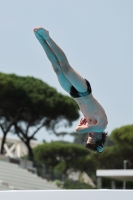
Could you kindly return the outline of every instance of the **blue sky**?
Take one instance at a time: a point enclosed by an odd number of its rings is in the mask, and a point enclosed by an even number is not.
[[[11,1],[5,0],[1,2],[0,11],[0,42],[1,46],[0,51],[0,71],[6,73],[14,73],[23,76],[33,76],[41,79],[51,86],[56,88],[59,93],[67,94],[61,87],[53,71],[50,63],[45,55],[43,50],[33,34],[33,28],[37,26],[41,26],[49,30],[50,35],[55,41],[64,51],[72,67],[76,69],[82,76],[90,81],[92,88],[94,97],[102,104],[107,114],[109,122],[107,129],[109,133],[115,128],[133,123],[133,94],[132,90],[133,82],[133,28],[132,24],[133,18],[133,1],[131,0],[82,0],[51,0],[47,1],[43,0],[13,0]],[[46,133],[43,128],[36,136],[40,142],[43,138],[48,141],[56,139],[55,137]],[[68,128],[68,132],[74,131],[78,122],[77,120],[69,130]],[[69,140],[73,140],[67,136],[63,139]]]

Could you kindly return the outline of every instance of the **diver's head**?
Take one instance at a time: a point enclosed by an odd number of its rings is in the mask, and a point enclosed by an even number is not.
[[[85,145],[85,147],[91,151],[94,151],[99,153],[103,152],[104,148],[104,145],[106,141],[107,137],[107,133],[105,132],[90,132],[88,136],[88,139]]]

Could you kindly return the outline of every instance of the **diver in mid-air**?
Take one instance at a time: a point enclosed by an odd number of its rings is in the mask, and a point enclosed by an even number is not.
[[[90,83],[74,70],[70,65],[68,61],[66,56],[59,46],[54,42],[50,36],[48,31],[41,27],[38,27],[33,29],[36,37],[42,46],[47,56],[50,61],[55,72],[58,78],[59,82],[63,89],[67,92],[72,96],[79,106],[80,109],[84,116],[80,121],[76,129],[77,132],[82,134],[84,133],[88,133],[88,138],[85,147],[91,150],[101,153],[104,149],[104,144],[106,140],[107,134],[107,133],[103,131],[105,130],[108,123],[107,117],[105,112],[103,108],[93,96],[91,87]]]

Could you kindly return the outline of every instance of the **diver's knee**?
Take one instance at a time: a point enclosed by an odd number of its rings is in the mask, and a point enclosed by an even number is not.
[[[62,70],[59,64],[57,63],[52,63],[53,68],[56,74],[57,74],[61,72],[62,72]]]
[[[69,64],[65,62],[61,62],[60,65],[63,72],[65,74],[69,72],[70,72],[71,68]]]

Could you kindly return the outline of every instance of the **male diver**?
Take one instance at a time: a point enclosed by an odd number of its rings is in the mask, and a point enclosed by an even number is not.
[[[97,152],[101,153],[104,149],[104,144],[106,140],[107,134],[107,133],[103,131],[105,130],[108,123],[107,117],[105,112],[103,108],[95,98],[93,97],[92,92],[91,86],[88,80],[84,79],[80,74],[71,67],[66,56],[60,47],[54,42],[50,36],[48,31],[41,27],[36,27],[38,28],[34,28],[34,33],[36,37],[42,46],[47,56],[50,61],[59,81],[59,82],[63,89],[71,95],[77,103],[80,109],[84,116],[80,121],[77,127],[76,126],[76,131],[81,134],[86,133],[88,133],[88,138],[85,147],[96,152]]]

